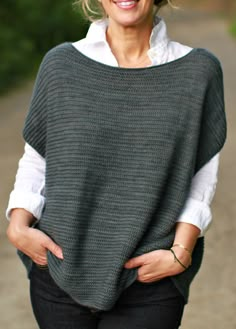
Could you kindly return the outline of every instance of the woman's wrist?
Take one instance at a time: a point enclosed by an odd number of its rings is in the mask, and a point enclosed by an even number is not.
[[[187,223],[180,222],[176,224],[176,230],[173,245],[178,245],[177,248],[181,250],[178,251],[184,253],[190,252],[188,253],[192,254],[200,232],[200,229],[194,225]],[[185,248],[181,248],[180,245],[184,247]]]
[[[184,249],[183,248],[179,248],[176,244],[175,246],[172,246],[170,250],[172,253],[174,257],[174,261],[176,262],[177,261],[180,265],[186,269],[192,264],[192,258],[191,254]]]
[[[32,226],[36,219],[31,213],[26,210],[22,208],[14,208],[16,209],[12,209],[10,216],[10,223],[14,224],[16,226],[20,226],[18,227],[25,226]]]
[[[200,229],[194,225],[182,222],[178,222],[176,225],[175,239],[171,248],[171,251],[173,255],[174,259],[174,261],[179,263],[180,265],[186,269],[191,265],[192,261],[192,253],[199,235]]]
[[[11,210],[10,219],[10,221],[8,226],[7,233],[8,238],[12,241],[18,238],[19,234],[20,234],[27,229],[33,225],[33,224],[36,220],[34,216],[30,213],[24,209],[18,208]]]

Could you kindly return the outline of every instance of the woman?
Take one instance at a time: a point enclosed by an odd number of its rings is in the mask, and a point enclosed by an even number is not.
[[[25,153],[20,163],[14,190],[11,195],[7,215],[10,220],[8,234],[10,241],[16,246],[27,269],[30,280],[32,306],[40,328],[77,328],[122,329],[142,328],[179,329],[184,307],[188,300],[189,286],[200,267],[203,251],[203,236],[211,220],[209,205],[214,193],[220,151],[225,141],[225,121],[222,73],[219,61],[205,49],[194,49],[168,40],[164,21],[153,14],[156,8],[162,7],[168,1],[120,1],[102,0],[94,6],[108,17],[93,23],[85,39],[74,43],[64,43],[48,51],[41,64],[23,134],[26,142]],[[83,0],[82,4],[86,12],[94,10],[88,2]]]

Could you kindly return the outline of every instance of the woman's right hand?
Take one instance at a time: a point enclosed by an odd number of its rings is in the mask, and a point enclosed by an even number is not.
[[[30,227],[35,219],[32,214],[23,209],[13,209],[11,213],[9,227],[8,225],[7,234],[8,238],[13,245],[18,249],[31,258],[36,264],[43,265],[47,265],[47,252],[48,250],[60,259],[63,259],[63,253],[61,247],[56,244],[51,238],[41,231],[35,228]]]

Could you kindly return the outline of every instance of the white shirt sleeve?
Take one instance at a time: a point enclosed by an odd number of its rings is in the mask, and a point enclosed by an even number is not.
[[[10,219],[10,213],[12,209],[17,208],[22,208],[28,211],[33,214],[35,218],[39,220],[41,216],[45,203],[44,191],[45,183],[45,159],[34,150],[29,144],[25,144],[25,151],[22,157],[19,162],[14,188],[10,195],[8,206],[6,211],[6,215],[7,219]]]
[[[204,235],[208,229],[212,221],[212,215],[210,206],[214,196],[217,182],[217,178],[219,163],[219,152],[206,164],[196,173],[192,180],[191,186],[188,198],[178,219],[177,218],[177,222],[183,222],[195,225],[201,230],[200,237]]]

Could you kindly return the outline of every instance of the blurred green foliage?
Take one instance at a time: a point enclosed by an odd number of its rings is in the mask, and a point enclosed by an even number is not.
[[[0,93],[6,91],[11,86],[21,81],[31,73],[34,73],[46,51],[58,44],[65,41],[75,41],[81,39],[87,33],[88,24],[83,18],[80,12],[72,8],[72,0],[42,0],[38,1],[26,0],[1,0],[0,5]]]
[[[230,31],[233,36],[236,37],[236,17],[232,22],[230,27]]]

